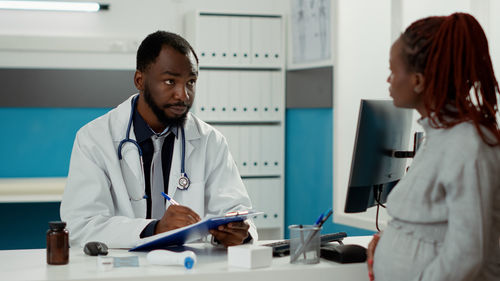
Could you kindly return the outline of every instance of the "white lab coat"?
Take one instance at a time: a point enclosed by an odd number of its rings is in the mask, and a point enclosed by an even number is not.
[[[66,222],[71,244],[81,246],[90,241],[102,241],[112,248],[128,248],[136,246],[140,239],[140,233],[152,220],[146,218],[146,206],[144,176],[137,147],[129,142],[122,146],[122,160],[118,160],[117,149],[120,142],[125,136],[131,110],[131,97],[116,108],[82,127],[77,133],[72,152],[68,177],[61,205],[61,219]],[[189,207],[202,217],[220,215],[233,210],[243,210],[251,208],[251,203],[227,144],[225,137],[211,126],[189,113],[185,125],[185,169],[191,181],[190,187],[186,190],[176,189],[181,169],[181,136],[175,139],[169,182],[169,193],[179,203]],[[258,236],[254,224],[250,221],[250,234],[256,241]],[[130,138],[135,139],[133,127],[130,131]]]

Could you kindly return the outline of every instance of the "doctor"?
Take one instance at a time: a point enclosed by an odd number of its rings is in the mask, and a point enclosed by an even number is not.
[[[189,112],[194,100],[198,69],[198,59],[193,49],[185,39],[173,33],[158,31],[147,36],[139,47],[137,54],[137,69],[134,76],[134,82],[139,94],[132,96],[106,114],[90,122],[79,130],[74,143],[67,182],[61,205],[61,219],[67,222],[71,244],[81,246],[90,241],[101,241],[114,248],[127,248],[135,246],[142,238],[195,223],[203,217],[218,215],[231,211],[251,209],[251,203],[225,139],[219,132]],[[257,238],[256,229],[250,221],[231,223],[211,231],[215,241],[227,246],[241,244]],[[175,200],[169,201],[162,196],[163,191]]]

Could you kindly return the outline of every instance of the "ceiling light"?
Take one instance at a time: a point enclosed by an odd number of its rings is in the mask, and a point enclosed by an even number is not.
[[[0,9],[21,10],[31,10],[54,11],[65,11],[88,12],[96,12],[100,10],[109,10],[109,4],[100,4],[96,2],[71,2],[49,1],[0,1]]]

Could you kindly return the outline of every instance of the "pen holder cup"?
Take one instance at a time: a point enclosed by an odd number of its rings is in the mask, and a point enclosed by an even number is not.
[[[302,264],[314,264],[319,263],[320,259],[320,246],[321,242],[320,239],[321,227],[314,225],[289,225],[290,235],[290,263],[295,264],[295,263]]]

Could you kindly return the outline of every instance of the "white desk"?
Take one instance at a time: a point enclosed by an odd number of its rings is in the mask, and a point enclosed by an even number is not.
[[[132,280],[219,280],[238,281],[289,280],[311,281],[316,280],[341,280],[346,281],[353,280],[368,280],[368,275],[365,263],[349,264],[340,264],[322,259],[319,264],[311,265],[289,264],[289,257],[274,258],[271,267],[250,270],[242,268],[228,267],[227,262],[227,251],[204,244],[194,244],[198,259],[193,269],[187,270],[180,266],[167,266],[149,265],[145,258],[146,253],[140,252],[129,252],[125,250],[110,250],[109,256],[126,256],[135,255],[139,256],[140,267],[133,267],[114,268],[108,271],[103,271],[97,268],[96,263],[97,258],[85,255],[81,249],[72,248],[70,252],[70,261],[68,265],[51,266],[46,264],[46,249],[0,251],[0,280],[16,281],[21,280],[101,280],[110,281],[115,280],[119,281]],[[353,244],[367,245],[372,237],[364,236],[362,237],[349,237],[344,239],[344,243]]]

